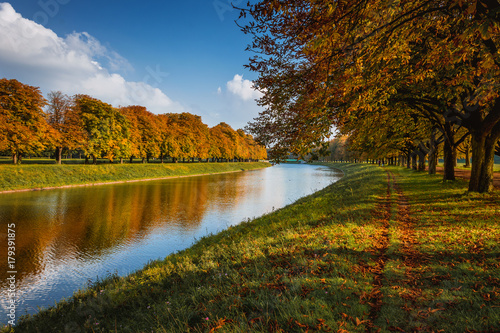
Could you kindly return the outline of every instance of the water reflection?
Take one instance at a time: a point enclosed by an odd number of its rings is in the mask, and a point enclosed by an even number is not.
[[[311,166],[284,165],[266,169],[248,172],[126,184],[10,194],[1,196],[0,200],[0,255],[3,259],[0,265],[0,322],[5,324],[7,281],[7,224],[16,223],[16,259],[18,303],[17,314],[36,312],[36,306],[52,306],[56,300],[69,296],[76,290],[85,286],[86,282],[111,273],[126,274],[140,268],[150,260],[162,257],[191,245],[195,239],[224,229],[245,219],[260,215],[290,203],[301,197],[326,186],[335,180],[339,175],[328,169]]]

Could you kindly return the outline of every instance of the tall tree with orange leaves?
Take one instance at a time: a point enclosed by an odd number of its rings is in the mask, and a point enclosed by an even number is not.
[[[156,117],[143,106],[128,106],[120,109],[120,112],[127,118],[130,125],[130,133],[131,137],[130,139],[132,146],[131,145],[132,152],[130,158],[132,162],[133,157],[137,157],[142,158],[143,163],[150,160],[151,158],[160,156],[160,147],[161,135],[159,125]]]
[[[42,151],[50,140],[51,136],[51,130],[47,123],[46,115],[43,110],[47,102],[40,92],[39,88],[27,85],[15,80],[4,79],[0,79],[0,150],[6,150],[11,154],[14,164],[21,163],[23,155],[35,153]]]
[[[94,165],[98,158],[104,157],[112,161],[116,158],[122,158],[130,156],[130,140],[129,123],[126,117],[110,105],[99,100],[86,95],[77,95],[74,99],[74,107],[82,122],[83,129],[85,134],[85,143],[83,148],[87,159],[92,157]]]
[[[55,157],[57,165],[62,163],[62,155],[63,149],[82,149],[85,139],[82,125],[82,122],[73,105],[73,101],[71,98],[59,91],[53,91],[48,94],[48,106],[47,110],[48,116],[48,122],[54,131],[52,138],[52,143],[55,148]]]

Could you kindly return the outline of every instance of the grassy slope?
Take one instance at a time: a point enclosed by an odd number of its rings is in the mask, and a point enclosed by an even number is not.
[[[415,221],[413,231],[416,253],[418,257],[412,265],[400,265],[405,258],[401,257],[397,247],[400,228],[396,222],[391,224],[391,243],[394,248],[392,259],[385,272],[387,278],[385,296],[387,305],[382,307],[383,317],[393,324],[398,323],[407,330],[443,330],[447,332],[495,332],[500,331],[500,193],[497,191],[491,194],[470,194],[466,192],[468,182],[462,181],[442,183],[440,176],[433,177],[406,169],[392,167],[392,171],[399,176],[399,182],[409,199],[412,217]],[[387,328],[391,327],[379,320],[378,325]],[[416,282],[415,286],[409,286],[408,281]],[[406,272],[401,272],[401,267],[405,267]]]
[[[279,331],[289,332],[318,331],[365,332],[371,324],[385,331],[395,330],[454,331],[500,331],[500,228],[499,195],[467,195],[465,182],[442,183],[439,176],[433,177],[394,167],[383,169],[375,166],[340,164],[346,176],[337,183],[276,212],[203,239],[190,248],[149,265],[141,271],[124,278],[110,278],[77,294],[73,298],[22,322],[15,329],[20,332],[116,332],[207,332],[213,330],[220,332]],[[393,173],[409,204],[405,203],[394,184],[388,186],[386,169]],[[401,225],[399,212],[405,207],[409,209],[413,224]],[[410,233],[412,246],[406,246]]]
[[[466,170],[471,170],[471,167],[466,168],[464,167],[464,163],[458,163],[455,169]],[[500,164],[496,163],[495,163],[493,168],[494,172],[500,172]],[[444,164],[439,162],[438,167],[444,167]],[[500,160],[500,157],[498,157],[499,158]]]
[[[40,188],[82,184],[89,184],[103,182],[122,181],[142,179],[192,175],[247,170],[266,167],[271,164],[264,163],[180,163],[178,164],[122,164],[78,165],[0,165],[0,191],[10,190]]]

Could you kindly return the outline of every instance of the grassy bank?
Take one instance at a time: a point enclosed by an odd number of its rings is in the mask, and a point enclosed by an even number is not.
[[[258,162],[259,163],[190,163],[168,164],[122,164],[76,165],[0,165],[0,191],[54,187],[70,185],[91,184],[105,182],[110,182],[157,178],[206,174],[247,170],[268,167],[271,164]]]
[[[425,331],[471,332],[500,330],[500,200],[498,192],[486,195],[470,195],[466,193],[466,183],[461,181],[443,183],[440,176],[432,176],[396,167],[381,168],[373,165],[338,164],[346,175],[339,182],[276,212],[231,228],[216,235],[204,238],[190,248],[149,265],[139,272],[123,278],[111,277],[35,316],[23,319],[16,328],[16,332],[292,332],[318,331],[351,332]]]

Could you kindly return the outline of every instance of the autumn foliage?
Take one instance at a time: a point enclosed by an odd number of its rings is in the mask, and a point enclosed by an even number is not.
[[[51,130],[46,121],[46,116],[42,108],[46,105],[46,101],[41,94],[38,88],[25,85],[15,80],[0,79],[0,150],[10,153],[15,163],[17,163],[22,155],[36,152],[44,147],[46,142],[49,143],[51,139]]]
[[[266,108],[248,127],[249,131],[272,148],[271,153],[276,156],[289,153],[306,154],[331,135],[334,129],[350,137],[349,141],[358,153],[368,158],[404,157],[407,164],[416,156],[434,161],[437,148],[441,144],[445,162],[445,179],[454,179],[452,164],[458,147],[469,137],[472,151],[472,174],[469,190],[479,192],[491,191],[494,153],[500,137],[500,52],[500,5],[498,1],[460,0],[441,1],[429,0],[406,1],[358,0],[354,1],[262,0],[241,10],[240,23],[244,32],[252,35],[253,41],[248,48],[256,53],[247,66],[260,75],[254,85],[264,94],[259,103]]]
[[[9,153],[13,158],[14,163],[19,163],[22,156],[42,153],[47,150],[54,150],[57,162],[61,163],[62,150],[81,151],[88,162],[91,158],[94,164],[100,157],[112,161],[138,158],[145,162],[153,158],[163,161],[167,158],[172,162],[201,160],[224,161],[237,160],[241,161],[267,159],[266,149],[254,141],[252,137],[241,130],[236,131],[223,122],[212,129],[202,122],[201,117],[187,113],[177,114],[153,114],[142,106],[131,106],[118,108],[87,95],[77,95],[69,97],[59,92],[50,92],[48,102],[42,95],[38,88],[23,84],[15,80],[1,79],[0,84],[0,152]]]

